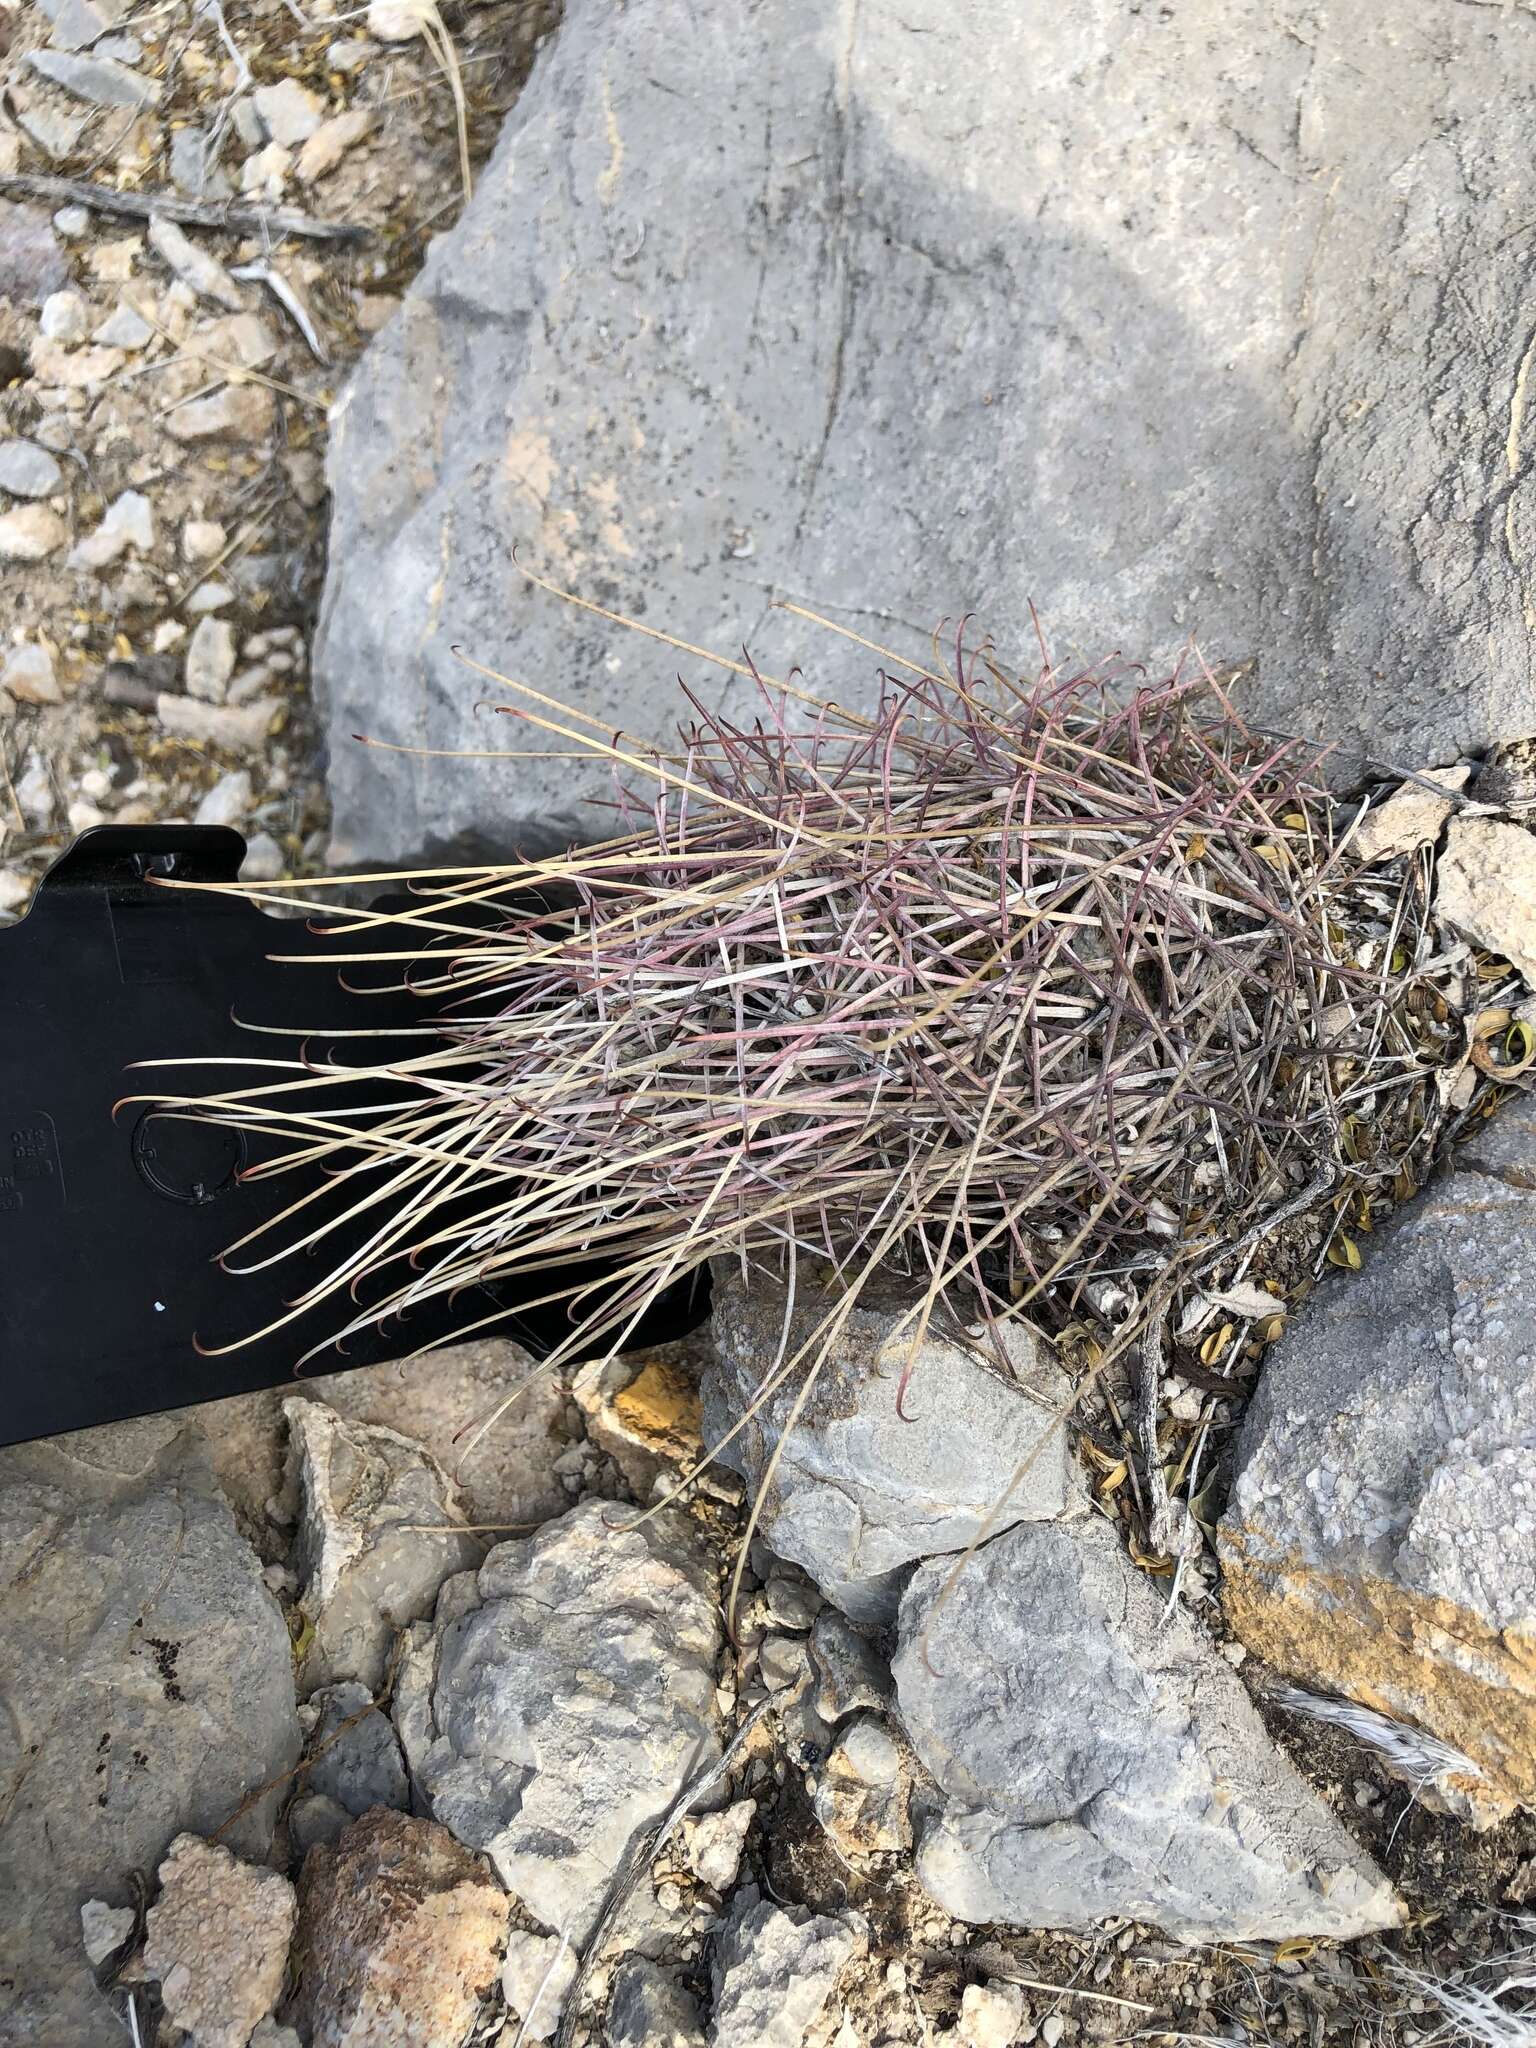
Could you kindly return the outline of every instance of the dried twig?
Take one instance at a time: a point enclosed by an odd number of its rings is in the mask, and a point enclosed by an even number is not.
[[[401,1638],[397,1638],[385,1682],[375,1696],[340,1722],[329,1737],[310,1755],[302,1758],[293,1767],[255,1787],[207,1838],[211,1842],[218,1842],[223,1835],[272,1792],[305,1775],[353,1727],[373,1711],[385,1707],[393,1687],[395,1670]]]
[[[1005,1981],[1023,1988],[1067,1998],[1074,1998],[1149,2015],[1155,2014],[1157,2008],[1150,2004],[1074,1985],[1063,1985],[1014,1974],[1004,1967]]]
[[[226,51],[235,67],[237,90],[247,90],[254,84],[251,71],[243,52],[231,33],[219,0],[195,0],[194,12],[197,16],[212,20]]]
[[[1159,1441],[1159,1426],[1164,1366],[1164,1326],[1160,1315],[1149,1318],[1141,1339],[1138,1380],[1138,1412],[1148,1498],[1148,1530],[1153,1549],[1166,1553],[1172,1546],[1171,1512],[1168,1487]]]
[[[230,275],[236,279],[263,283],[294,322],[313,356],[323,366],[329,366],[331,359],[328,351],[303,300],[288,279],[271,266],[263,262],[253,262],[231,270]]]
[[[169,193],[123,190],[59,176],[16,172],[0,174],[0,190],[39,200],[56,207],[77,203],[103,213],[145,219],[159,215],[177,222],[225,232],[275,234],[340,243],[362,243],[372,239],[373,231],[363,225],[322,221],[286,208],[260,208],[215,202],[200,202]]]

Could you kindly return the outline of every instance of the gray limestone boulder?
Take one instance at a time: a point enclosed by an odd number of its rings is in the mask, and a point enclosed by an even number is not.
[[[374,1690],[382,1683],[394,1632],[429,1612],[444,1580],[479,1563],[481,1548],[473,1536],[462,1532],[463,1502],[452,1481],[423,1445],[383,1425],[345,1420],[321,1403],[290,1395],[283,1404],[290,1426],[290,1460],[297,1487],[299,1518],[294,1558],[303,1580],[299,1606],[314,1631],[302,1665],[306,1686],[354,1678]]]
[[[553,1465],[572,1439],[566,1396],[549,1375],[536,1375],[530,1356],[510,1340],[483,1337],[406,1360],[311,1378],[302,1382],[304,1395],[350,1424],[384,1425],[419,1445],[442,1466],[451,1467],[468,1520],[529,1525],[562,1511],[569,1503]],[[291,1432],[282,1404],[294,1396],[292,1383],[204,1404],[173,1417],[142,1417],[107,1428],[139,1438],[167,1439],[192,1419],[201,1424],[222,1490],[239,1513],[256,1526],[266,1521],[270,1503],[284,1523],[295,1520],[299,1505],[289,1453]],[[519,1400],[472,1449],[467,1441],[477,1424],[517,1389]]]
[[[605,2020],[604,2039],[607,2048],[706,2048],[696,1999],[674,1976],[643,1956],[627,1956],[615,1972]]]
[[[984,1342],[963,1340],[932,1323],[901,1395],[914,1328],[897,1326],[914,1299],[909,1288],[876,1278],[862,1292],[789,1435],[763,1499],[759,1531],[772,1550],[802,1566],[832,1601],[857,1620],[887,1620],[894,1614],[904,1572],[916,1559],[966,1548],[996,1512],[994,1527],[1063,1514],[1076,1502],[1070,1451],[1060,1413],[1070,1399],[1070,1383],[1042,1346],[1018,1324],[1004,1328],[1009,1378]],[[790,1422],[801,1378],[794,1374],[747,1420],[758,1391],[780,1353],[787,1304],[783,1285],[719,1260],[715,1268],[713,1355],[703,1377],[704,1440],[757,1491]],[[836,1302],[808,1282],[796,1295],[784,1358],[794,1357]],[[1034,1452],[1034,1462],[1009,1491],[1017,1471]]]
[[[1220,1536],[1225,1607],[1241,1639],[1279,1669],[1312,1687],[1345,1694],[1449,1743],[1468,1766],[1424,1764],[1440,1802],[1480,1824],[1536,1801],[1536,1104],[1529,1099],[1500,1111],[1463,1150],[1458,1169],[1423,1192],[1370,1247],[1363,1271],[1318,1289],[1270,1352],[1237,1449],[1236,1476]]]
[[[1019,1525],[965,1562],[946,1597],[947,1560],[922,1567],[902,1602],[896,1671],[899,1718],[941,1796],[919,1835],[917,1872],[926,1890],[958,1920],[1083,1931],[1110,1915],[1147,1922],[1186,1942],[1353,1936],[1397,1925],[1400,1908],[1386,1880],[1272,1743],[1239,1678],[1180,1608],[1165,1618],[1165,1596],[1128,1562],[1112,1524],[1096,1516],[1068,1525]]]
[[[1530,567],[1536,540],[1530,328],[1512,245],[1528,226],[1525,162],[1536,94],[1521,10],[1406,0],[1385,10],[1314,0],[1283,22],[1263,0],[1184,0],[1175,8],[937,0],[751,0],[702,14],[685,0],[570,0],[460,223],[443,238],[341,401],[329,462],[335,519],[317,669],[331,735],[336,858],[369,863],[431,847],[547,846],[609,829],[584,800],[607,782],[564,761],[408,759],[358,747],[353,733],[430,749],[569,747],[475,707],[514,699],[458,664],[452,649],[564,699],[603,728],[669,737],[677,715],[674,672],[750,718],[752,685],[562,605],[527,583],[512,556],[566,587],[729,657],[746,641],[769,674],[802,661],[819,692],[872,693],[876,658],[769,606],[787,596],[922,661],[937,621],[973,610],[1020,665],[1034,663],[1033,599],[1059,657],[1174,659],[1191,633],[1213,662],[1259,660],[1238,701],[1261,717],[1413,767],[1536,728]]]
[[[800,2048],[832,1998],[844,1968],[868,1946],[868,1926],[858,1912],[818,1915],[802,1907],[783,1909],[762,1898],[755,1885],[738,1891],[731,1914],[715,1942],[712,1960],[714,2007],[711,2037],[714,2048]]]
[[[503,1881],[539,1921],[581,1945],[597,1918],[612,1879],[637,1832],[651,1825],[721,1753],[715,1708],[715,1663],[723,1634],[712,1573],[695,1550],[688,1522],[670,1511],[635,1529],[623,1526],[630,1511],[595,1501],[576,1507],[532,1536],[493,1548],[476,1576],[462,1575],[445,1586],[434,1625],[412,1629],[396,1690],[395,1713],[416,1795],[467,1847],[487,1853]]]
[[[398,1740],[388,1716],[373,1705],[367,1687],[348,1680],[313,1695],[306,1709],[315,1712],[308,1748],[312,1759],[304,1779],[308,1793],[334,1801],[350,1817],[359,1817],[379,1806],[408,1810],[409,1788]]]
[[[0,2044],[90,2048],[122,2036],[118,2015],[96,1990],[81,1935],[80,1906],[97,1896],[116,1906],[130,1901],[129,1873],[154,1871],[174,1836],[221,1829],[251,1795],[289,1770],[300,1753],[290,1646],[283,1618],[191,1432],[155,1442],[140,1462],[130,1440],[104,1430],[0,1453],[0,1963]],[[257,1799],[221,1838],[232,1851],[256,1859],[267,1853],[280,1794]]]

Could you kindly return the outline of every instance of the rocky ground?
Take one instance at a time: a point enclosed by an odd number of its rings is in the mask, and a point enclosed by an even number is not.
[[[776,1469],[736,1593],[729,1577],[778,1436],[773,1412],[676,1504],[676,1479],[741,1409],[778,1337],[780,1302],[723,1274],[709,1330],[567,1386],[539,1383],[479,1442],[472,1433],[528,1368],[502,1341],[0,1453],[0,2042],[257,2044],[602,2042],[606,2048],[984,2048],[1129,2039],[1417,2045],[1446,2038],[1536,1947],[1531,1320],[1536,1314],[1536,1126],[1515,1091],[1445,1173],[1344,1271],[1270,1299],[1235,1291],[1178,1348],[1158,1440],[1190,1534],[1180,1557],[1140,1548],[1132,1387],[1111,1377],[1064,1431],[1059,1367],[1022,1339],[1010,1382],[935,1334],[914,1380],[946,1391],[898,1422],[878,1309],[851,1336],[840,1405],[806,1416]],[[308,680],[324,563],[331,409],[495,140],[554,10],[225,5],[33,0],[0,12],[0,344],[0,537],[10,629],[0,663],[0,918],[19,915],[49,858],[91,823],[196,817],[247,831],[252,878],[323,860],[329,807]],[[325,634],[334,741],[368,710],[401,738],[467,744],[469,695],[418,688],[449,584],[494,639],[511,542],[536,534],[548,565],[627,603],[638,575],[672,622],[709,638],[819,561],[847,600],[872,564],[933,557],[906,490],[899,547],[828,538],[914,404],[876,340],[902,322],[854,290],[861,263],[944,331],[933,281],[976,259],[975,345],[1004,407],[1019,303],[977,247],[1052,270],[1054,319],[1147,303],[1071,238],[1040,251],[934,205],[956,138],[910,123],[895,59],[851,92],[852,48],[809,117],[789,87],[828,58],[811,13],[711,39],[670,5],[572,12],[578,32],[526,102],[537,203],[517,181],[516,131],[452,249],[354,386]],[[1407,839],[1440,840],[1458,926],[1536,979],[1536,893],[1525,829],[1503,869],[1433,797]],[[414,779],[399,804],[352,761],[341,855],[495,837],[497,786]],[[1503,405],[1509,551],[1452,574],[1464,530],[1438,486],[1398,594],[1445,586],[1503,618],[1518,554],[1521,409]],[[723,212],[689,241],[645,181],[676,192],[700,135],[658,101],[656,38],[707,78]],[[1279,505],[1288,560],[1310,561],[1328,520],[1280,474],[1269,491],[1214,428],[1203,473],[1241,480],[1242,506],[1206,493],[1191,552]],[[1498,661],[1470,732],[1445,676],[1393,728],[1437,761],[1535,726]],[[1367,507],[1332,532],[1360,623],[1371,479],[1402,452],[1391,436],[1335,447],[1320,428],[1307,489]],[[1258,418],[1245,382],[1208,409],[1198,361],[1184,384],[1120,378],[1110,450],[1149,489],[1132,414]],[[1290,141],[1303,170],[1367,128],[1325,50]],[[1417,252],[1489,194],[1475,150],[1402,234]],[[1447,54],[1408,35],[1354,54],[1407,101]],[[682,331],[719,344],[684,403],[644,360]],[[80,201],[79,183],[205,209],[179,227]],[[990,1543],[965,1555],[1024,1449],[1049,1441]],[[572,686],[623,704],[607,644],[583,648]],[[710,320],[698,314],[698,246],[760,253],[756,276],[709,265]],[[1346,165],[1353,235],[1384,182],[1365,145]],[[1161,567],[1115,587],[1124,617],[1167,612]],[[681,430],[704,394],[730,424],[730,460]],[[1263,293],[1255,356],[1290,362],[1287,325]],[[1309,614],[1288,658],[1312,674],[1336,623]],[[936,437],[995,462],[996,412]],[[1415,614],[1352,642],[1361,667],[1418,631]],[[1240,575],[1221,552],[1207,597],[1241,618]],[[1205,73],[1170,60],[1165,99],[1208,99]],[[694,461],[732,474],[732,503],[685,480]],[[1135,544],[1134,518],[1111,545],[1142,566],[1178,552]],[[1349,319],[1305,343],[1357,357]],[[1154,353],[1189,363],[1188,335],[1158,326]],[[892,242],[897,199],[934,237]],[[1043,91],[1072,98],[1071,70],[1039,63]],[[523,806],[561,815],[560,771]],[[767,570],[774,523],[792,515],[793,547]],[[1076,173],[1032,161],[1062,201]],[[517,376],[533,427],[503,418]]]
[[[13,1911],[0,1955],[9,1990],[0,2039],[58,2043],[115,2038],[113,2013],[145,2040],[278,2044],[547,2039],[565,2003],[572,2042],[797,2048],[1155,2039],[1417,2042],[1444,2036],[1435,1983],[1496,1984],[1531,1936],[1536,1824],[1466,1758],[1403,1760],[1285,1708],[1272,1670],[1243,1648],[1247,1615],[1204,1600],[1168,1619],[1168,1580],[1131,1565],[1080,1441],[940,1597],[990,1498],[947,1456],[948,1416],[896,1424],[876,1327],[856,1334],[836,1412],[810,1416],[744,1573],[727,1633],[727,1576],[772,1434],[671,1506],[665,1502],[730,1392],[773,1297],[722,1274],[715,1325],[689,1343],[546,1386],[467,1454],[466,1433],[527,1364],[498,1342],[0,1454],[7,1569],[0,1646],[13,1743],[0,1868]],[[1501,1318],[1529,1314],[1535,1138],[1528,1115],[1448,1183],[1437,1214],[1388,1233],[1360,1309],[1442,1295],[1445,1219],[1502,1200],[1523,1232],[1490,1296],[1484,1265],[1453,1273],[1466,1335],[1499,1370]],[[1474,1566],[1490,1540],[1525,1543],[1523,1514],[1473,1525],[1466,1461],[1496,1474],[1511,1434],[1497,1390],[1447,1438],[1417,1387],[1423,1428],[1440,1442],[1415,1462],[1421,1547]],[[1296,1499],[1314,1449],[1276,1443],[1287,1378],[1328,1371],[1305,1319],[1276,1347],[1261,1405],[1216,1474],[1225,1541],[1252,1540],[1254,1494]],[[864,1526],[880,1541],[905,1523],[909,1564],[850,1620],[815,1582],[841,1552],[839,1438],[875,1445],[859,1466]],[[1529,1760],[1526,1678],[1517,1668],[1465,1673],[1453,1734]],[[1018,1390],[994,1383],[990,1424],[1010,1452],[1040,1427],[1041,1361],[1022,1360]],[[1419,1726],[1436,1724],[1435,1678],[1457,1660],[1446,1636],[1421,1645]],[[1355,1571],[1345,1511],[1315,1566],[1337,1593]],[[1379,1441],[1335,1485],[1340,1501],[1389,1477]],[[930,1337],[913,1384],[951,1378],[964,1352]],[[1455,1476],[1464,1513],[1433,1532],[1435,1488]],[[1347,1332],[1351,1279],[1336,1280],[1316,1308]]]
[[[19,915],[45,865],[80,831],[100,823],[195,821],[238,826],[248,836],[252,879],[317,862],[329,817],[308,690],[309,648],[324,561],[328,412],[367,339],[386,322],[435,234],[464,202],[455,94],[462,92],[469,163],[483,159],[556,11],[537,0],[456,13],[448,43],[427,36],[411,7],[128,7],[115,0],[54,0],[0,11],[0,174],[20,181],[0,188],[0,533],[5,633],[0,655],[0,918]],[[77,183],[132,199],[167,193],[203,211],[184,226],[81,202]],[[285,230],[285,212],[346,231],[341,241]],[[217,225],[226,202],[247,209],[241,231]]]

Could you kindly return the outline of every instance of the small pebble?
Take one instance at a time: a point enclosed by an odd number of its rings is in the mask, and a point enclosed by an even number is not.
[[[145,554],[152,550],[155,537],[153,509],[149,499],[139,492],[130,490],[121,493],[107,509],[96,529],[72,548],[67,558],[68,568],[97,571],[114,563],[131,547]]]
[[[269,834],[262,832],[249,839],[246,855],[240,870],[240,879],[248,883],[271,881],[283,875],[285,864],[283,854],[276,840]]]
[[[9,915],[18,912],[27,901],[31,892],[30,885],[17,871],[9,869],[0,869],[0,913]]]
[[[55,230],[64,240],[78,240],[88,232],[91,217],[87,208],[80,205],[67,205],[57,210],[52,217]]]
[[[193,632],[187,650],[183,683],[189,696],[209,703],[223,703],[236,660],[234,630],[227,621],[213,617],[203,617]]]
[[[968,2048],[1009,2048],[1014,2041],[1024,2013],[1025,1997],[1021,1988],[995,1979],[983,1985],[967,1985],[963,1991],[957,2039]]]
[[[340,162],[346,153],[368,134],[374,123],[375,116],[371,108],[361,107],[348,110],[325,121],[304,143],[299,152],[295,168],[301,182],[312,183],[328,175]]]
[[[95,277],[104,284],[124,284],[133,276],[137,260],[143,251],[144,239],[141,234],[132,234],[96,244],[88,250],[86,259]]]
[[[326,53],[327,68],[347,75],[363,69],[378,54],[377,47],[364,38],[335,41],[329,46]]]
[[[227,529],[218,521],[202,519],[189,519],[183,528],[181,542],[183,555],[188,562],[194,563],[210,560],[219,555],[227,543]]]
[[[247,159],[241,170],[241,189],[248,195],[264,195],[274,201],[281,196],[293,165],[292,152],[282,143],[271,142]]]
[[[128,1907],[113,1908],[100,1899],[90,1899],[80,1906],[80,1917],[83,1943],[88,1960],[94,1969],[104,1962],[127,1941],[135,1926],[135,1913]]]
[[[63,701],[63,693],[58,683],[53,655],[45,645],[27,642],[12,649],[0,669],[0,688],[16,701],[42,705],[58,704]]]
[[[803,1638],[771,1634],[764,1638],[759,1651],[759,1671],[764,1683],[771,1692],[779,1692],[795,1685],[804,1677],[808,1667],[808,1652]]]
[[[579,1958],[569,1943],[555,1937],[514,1930],[508,1935],[501,1973],[501,1988],[508,2007],[524,2024],[510,2031],[530,2043],[546,2041],[557,2031],[566,1995],[576,1975]]]
[[[94,802],[99,802],[111,794],[112,786],[111,776],[97,767],[84,772],[79,779],[79,787],[81,795]]]
[[[234,601],[235,593],[229,585],[215,580],[208,580],[197,585],[186,599],[186,608],[194,617],[219,611]]]
[[[1067,2030],[1067,2022],[1061,2014],[1051,2014],[1040,2025],[1040,2037],[1047,2044],[1047,2048],[1056,2048]]]
[[[99,55],[45,49],[28,51],[26,61],[33,69],[71,95],[97,107],[146,108],[157,104],[162,89],[158,81],[146,78],[110,55],[111,41],[103,46],[110,54]]]
[[[154,331],[148,322],[130,305],[124,301],[93,331],[92,338],[97,344],[133,351],[143,349],[153,337]]]
[[[67,347],[77,344],[85,339],[88,329],[88,306],[83,297],[74,290],[63,290],[50,294],[45,300],[41,311],[40,326],[43,337]]]
[[[740,1866],[746,1837],[756,1812],[756,1802],[749,1798],[737,1802],[720,1812],[696,1817],[685,1824],[685,1855],[689,1867],[701,1883],[723,1897],[734,1886]]]
[[[43,829],[51,824],[55,811],[55,794],[47,763],[34,754],[25,772],[15,783],[17,800],[24,816],[33,825]]]
[[[77,146],[86,117],[72,115],[40,105],[16,108],[16,119],[21,127],[44,154],[56,160],[70,155]]]
[[[23,562],[40,562],[59,548],[67,537],[67,529],[62,519],[46,505],[31,503],[17,506],[0,515],[0,560]]]
[[[149,223],[148,238],[150,246],[179,278],[201,298],[210,300],[238,313],[244,304],[239,289],[223,264],[208,250],[193,241],[176,224],[161,216],[157,216]]]
[[[266,742],[268,728],[280,705],[270,698],[242,707],[208,703],[190,696],[161,692],[156,699],[155,712],[163,732],[221,747],[231,752],[249,754],[259,750]]]
[[[61,488],[63,477],[60,466],[52,454],[32,440],[16,438],[0,442],[0,489],[14,496],[33,500],[49,497]]]
[[[104,823],[103,814],[95,805],[81,800],[77,800],[69,804],[66,815],[71,830],[76,833],[82,833]]]
[[[251,98],[245,96],[236,102],[231,115],[231,123],[240,142],[248,149],[259,149],[265,139],[265,131],[259,115]]]
[[[770,1623],[779,1628],[801,1631],[809,1630],[823,1604],[820,1595],[788,1577],[776,1575],[768,1579],[762,1596],[765,1611]]]
[[[291,77],[272,85],[257,88],[252,97],[256,112],[268,137],[273,142],[290,147],[299,145],[308,140],[320,126],[324,113],[324,100]]]
[[[366,20],[367,33],[381,43],[402,43],[418,39],[422,36],[425,10],[420,0],[370,0]]]
[[[166,653],[178,648],[187,640],[188,630],[185,624],[179,620],[167,618],[157,623],[152,640],[153,652]]]
[[[209,138],[204,128],[190,125],[172,132],[170,149],[170,170],[172,181],[179,189],[196,197],[225,197],[230,189],[228,181],[209,149]]]
[[[201,798],[194,816],[194,823],[200,826],[235,826],[249,811],[252,800],[252,786],[250,774],[242,768],[227,773]]]

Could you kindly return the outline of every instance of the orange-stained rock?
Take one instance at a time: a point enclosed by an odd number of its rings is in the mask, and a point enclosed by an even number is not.
[[[604,1362],[578,1374],[572,1392],[585,1415],[590,1442],[611,1457],[642,1498],[662,1472],[675,1475],[696,1465],[704,1453],[701,1431],[702,1405],[696,1377],[680,1364],[649,1359],[638,1365],[624,1358]]]
[[[378,1808],[347,1828],[333,1847],[317,1846],[306,1859],[299,1887],[297,2010],[302,2030],[314,2048],[411,2048],[462,2040],[496,1978],[509,1915],[507,1897],[485,1867],[437,1823]]]
[[[1465,1150],[1459,1170],[1421,1196],[1374,1245],[1364,1271],[1319,1289],[1272,1352],[1245,1424],[1229,1508],[1220,1533],[1224,1605],[1246,1647],[1307,1686],[1361,1702],[1451,1744],[1468,1762],[1436,1773],[1429,1795],[1480,1826],[1536,1800],[1536,1104],[1502,1111]]]
[[[1247,1564],[1243,1532],[1229,1524],[1223,1531],[1223,1600],[1230,1623],[1243,1642],[1277,1668],[1400,1720],[1428,1729],[1479,1766],[1479,1774],[1448,1769],[1434,1779],[1435,1802],[1480,1826],[1495,1823],[1519,1804],[1536,1804],[1536,1635],[1526,1631],[1493,1632],[1464,1608],[1406,1590],[1386,1579],[1328,1574],[1297,1558]]]
[[[613,1398],[614,1414],[641,1444],[663,1456],[695,1458],[702,1448],[701,1429],[702,1404],[696,1384],[679,1369],[653,1362],[645,1364],[632,1382]]]

